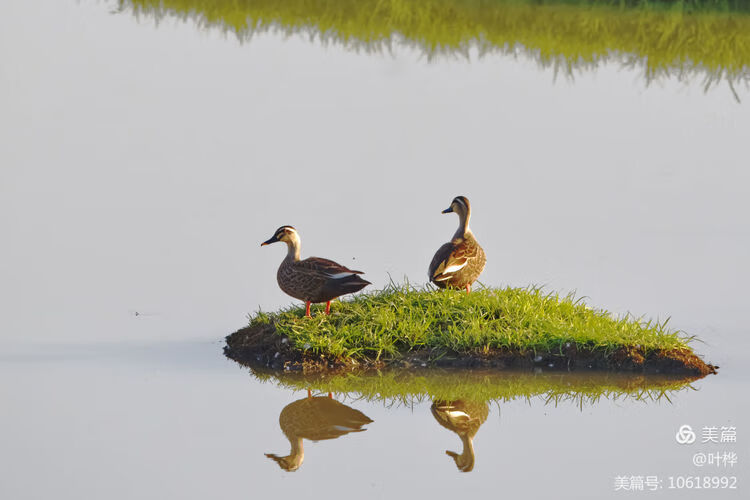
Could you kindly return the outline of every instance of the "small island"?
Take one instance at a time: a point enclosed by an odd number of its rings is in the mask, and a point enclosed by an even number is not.
[[[430,286],[421,289],[392,284],[380,291],[360,294],[349,300],[333,303],[330,316],[315,307],[311,318],[306,318],[304,306],[295,306],[274,313],[258,312],[250,318],[249,325],[228,336],[225,354],[239,363],[258,368],[306,373],[362,371],[390,367],[406,368],[447,367],[494,369],[601,370],[705,376],[716,372],[717,367],[703,361],[690,347],[691,337],[668,328],[666,323],[625,316],[617,316],[605,310],[591,308],[580,299],[546,292],[540,287],[516,288],[479,287],[469,294],[459,290],[436,290]]]

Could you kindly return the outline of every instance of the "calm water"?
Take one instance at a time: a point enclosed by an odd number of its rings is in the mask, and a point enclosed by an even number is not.
[[[747,495],[750,430],[747,307],[750,177],[747,167],[748,92],[737,66],[704,90],[718,64],[747,64],[740,50],[701,60],[703,69],[668,64],[671,47],[656,49],[645,39],[633,50],[652,55],[656,65],[628,64],[627,58],[594,56],[599,38],[582,38],[553,56],[566,67],[577,49],[587,62],[555,76],[555,64],[526,50],[495,50],[479,44],[433,52],[423,32],[405,25],[390,47],[344,42],[298,26],[284,13],[252,12],[267,25],[251,31],[222,21],[223,12],[183,19],[185,5],[199,13],[204,2],[165,2],[173,11],[149,11],[150,2],[10,0],[0,5],[0,399],[0,498],[243,498],[269,495],[346,498],[465,495],[583,498],[654,497],[739,498]],[[475,416],[478,428],[456,432],[440,418],[454,400],[434,403],[430,397],[378,398],[339,391],[332,398],[373,420],[354,433],[329,415],[353,415],[334,403],[320,402],[319,421],[339,426],[340,438],[304,442],[304,460],[295,472],[286,472],[264,454],[288,455],[292,446],[278,422],[283,408],[308,396],[303,387],[261,380],[222,356],[223,336],[243,325],[247,314],[290,304],[274,281],[282,250],[258,246],[278,225],[293,224],[301,233],[304,255],[320,255],[363,269],[375,288],[405,277],[422,284],[432,252],[454,232],[455,220],[439,213],[456,194],[468,195],[475,210],[471,226],[490,258],[481,281],[494,286],[540,284],[586,296],[591,306],[663,319],[702,340],[694,348],[721,371],[656,401],[623,397],[547,402],[544,393],[512,396],[485,405],[452,406]],[[737,476],[738,490],[668,490],[670,476]],[[616,476],[658,476],[659,491],[614,491]],[[736,426],[737,443],[701,444],[702,427]],[[735,467],[693,466],[694,453],[737,452]],[[473,470],[462,473],[446,450],[460,455],[472,432]],[[680,446],[674,436],[684,423],[698,431],[698,443]],[[548,26],[542,15],[536,32],[511,34],[531,45]],[[628,48],[614,29],[605,44],[614,50]],[[488,41],[497,45],[505,32],[489,31]],[[473,33],[469,14],[461,33]]]

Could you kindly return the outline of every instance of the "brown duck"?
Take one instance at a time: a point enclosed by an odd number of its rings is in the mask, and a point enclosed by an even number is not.
[[[471,214],[471,209],[468,198],[462,196],[458,196],[453,199],[449,208],[445,209],[442,213],[448,213],[455,212],[459,217],[459,226],[452,239],[439,248],[431,261],[428,272],[430,281],[441,288],[465,288],[468,294],[470,292],[472,283],[477,279],[485,267],[486,259],[485,252],[475,238],[469,227],[469,221]]]
[[[300,260],[300,239],[296,230],[291,226],[283,226],[278,228],[272,237],[260,245],[262,246],[281,241],[286,242],[288,249],[288,254],[282,262],[277,273],[277,281],[282,291],[293,297],[304,301],[306,305],[306,316],[310,316],[310,304],[326,302],[325,314],[330,314],[330,301],[342,295],[357,292],[371,283],[360,277],[361,271],[352,270],[333,261],[317,257],[310,257],[304,260]]]
[[[480,427],[488,417],[489,409],[487,403],[461,400],[449,401],[435,400],[431,407],[431,411],[436,421],[443,427],[457,434],[461,440],[464,449],[460,454],[446,449],[446,454],[452,457],[458,469],[462,472],[468,472],[473,469],[475,462],[473,440]]]
[[[291,446],[290,454],[286,456],[280,456],[266,452],[265,456],[276,462],[283,469],[289,471],[295,471],[301,466],[304,459],[303,438],[314,441],[335,439],[352,432],[361,432],[367,430],[362,427],[374,421],[361,412],[332,399],[331,394],[327,397],[317,396],[313,398],[308,390],[308,397],[291,403],[283,408],[279,417],[279,423],[282,430],[289,441]]]

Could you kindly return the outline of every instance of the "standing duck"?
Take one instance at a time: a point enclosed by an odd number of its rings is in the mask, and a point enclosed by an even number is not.
[[[469,227],[469,221],[471,214],[469,200],[463,196],[458,196],[453,199],[449,208],[443,210],[443,214],[454,212],[459,216],[459,226],[452,239],[439,248],[433,258],[428,271],[430,281],[439,287],[465,288],[468,294],[471,289],[471,285],[479,276],[483,270],[486,262],[485,252],[475,238]]]
[[[276,230],[273,236],[261,244],[262,246],[281,241],[286,242],[288,249],[288,254],[282,262],[277,273],[277,281],[282,291],[295,298],[305,301],[306,307],[306,316],[311,317],[310,310],[311,303],[319,303],[326,302],[325,314],[330,314],[330,301],[342,295],[357,292],[371,283],[358,276],[363,272],[349,269],[331,260],[315,257],[300,260],[300,239],[296,230],[291,226],[282,226]]]

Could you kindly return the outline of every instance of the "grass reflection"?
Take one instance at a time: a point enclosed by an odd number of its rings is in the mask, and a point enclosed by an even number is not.
[[[303,35],[310,38],[343,45],[351,49],[370,51],[388,50],[395,44],[412,45],[429,57],[444,54],[468,56],[470,49],[476,48],[480,54],[491,52],[530,56],[542,65],[565,71],[592,67],[605,60],[613,59],[626,65],[642,67],[648,81],[667,74],[683,79],[695,74],[704,75],[706,85],[725,79],[731,83],[748,79],[750,58],[750,8],[746,2],[731,0],[364,0],[119,0],[120,9],[160,19],[167,15],[195,21],[200,27],[219,27],[246,41],[256,34],[271,31]]]
[[[455,434],[461,444],[460,451],[445,450],[445,455],[450,456],[459,472],[471,472],[477,460],[474,444],[478,431],[487,420],[492,402],[497,405],[518,399],[538,399],[547,405],[574,404],[581,408],[598,403],[601,399],[653,402],[669,402],[674,394],[693,389],[691,383],[698,378],[656,375],[605,373],[477,371],[434,369],[397,369],[354,374],[304,374],[296,372],[264,371],[251,368],[253,375],[262,381],[287,389],[307,391],[307,396],[284,407],[279,417],[279,424],[291,447],[290,454],[283,456],[265,453],[283,469],[291,472],[300,468],[304,458],[303,438],[310,440],[336,439],[352,432],[361,432],[373,421],[356,407],[362,408],[362,400],[383,402],[386,406],[411,406],[420,402],[431,402],[430,413],[439,426]]]
[[[538,399],[547,404],[573,403],[581,407],[588,404],[594,404],[603,399],[613,400],[668,401],[673,394],[693,389],[691,383],[701,377],[633,374],[609,372],[588,373],[568,372],[474,371],[454,369],[395,369],[354,374],[304,374],[293,372],[266,371],[250,368],[253,375],[261,380],[287,389],[326,392],[372,401],[382,401],[388,404],[401,404],[410,405],[420,401],[440,400],[444,401],[503,402],[519,399]]]

